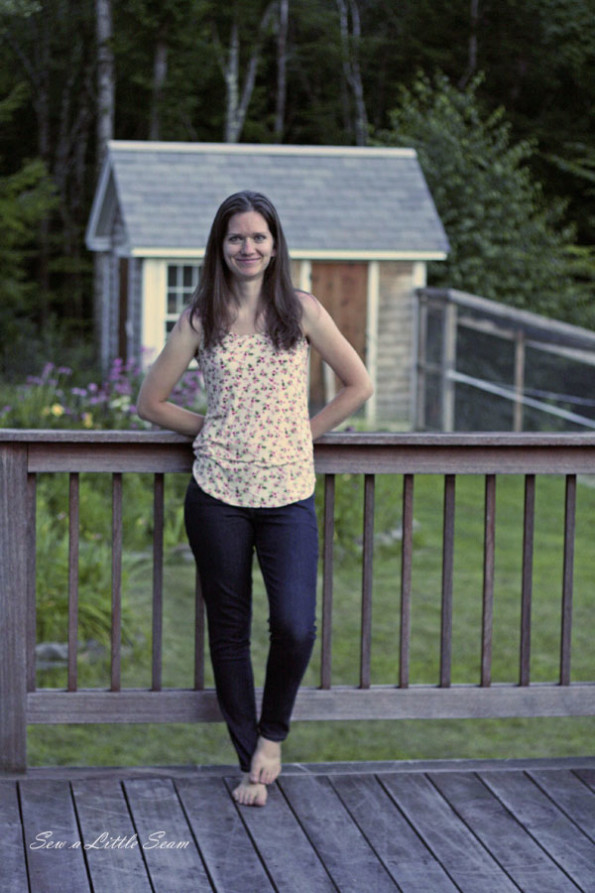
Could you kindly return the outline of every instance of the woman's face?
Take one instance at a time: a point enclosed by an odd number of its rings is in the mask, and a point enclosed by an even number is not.
[[[223,245],[223,256],[226,264],[234,276],[243,281],[262,279],[265,271],[275,253],[274,241],[265,218],[259,213],[255,211],[248,211],[234,215],[229,219],[227,231]]]

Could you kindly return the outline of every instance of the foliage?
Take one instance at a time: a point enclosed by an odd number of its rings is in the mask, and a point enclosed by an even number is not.
[[[74,385],[74,371],[68,367],[57,367],[52,363],[47,363],[39,376],[28,376],[25,385],[0,388],[0,427],[31,428],[135,429],[151,426],[139,418],[136,412],[135,399],[141,384],[143,374],[140,364],[135,360],[124,362],[117,357],[103,382],[90,381],[83,385]],[[172,399],[187,408],[203,409],[203,396],[200,373],[195,369],[189,369],[172,393]]]
[[[104,381],[99,384],[92,381],[80,387],[74,384],[75,375],[71,369],[48,363],[39,376],[32,376],[20,387],[0,388],[0,404],[9,398],[11,402],[0,409],[0,427],[50,428],[123,429],[146,427],[136,414],[134,400],[142,375],[139,365],[116,360]],[[91,639],[104,643],[109,640],[111,605],[111,476],[100,473],[81,475],[79,487],[79,555],[78,559],[79,589],[79,637],[82,642]],[[36,558],[38,639],[65,641],[67,634],[69,544],[67,482],[64,475],[41,475],[37,485],[37,554]],[[126,592],[133,554],[144,553],[150,546],[152,535],[152,482],[149,475],[129,474],[124,478],[123,523],[125,544],[122,586]],[[167,549],[180,543],[183,522],[179,508],[182,503],[181,482],[175,480],[173,492],[165,505],[164,542]],[[189,370],[174,391],[173,399],[187,407],[203,408],[199,374],[197,370]],[[125,605],[122,636],[126,642],[135,642]]]
[[[44,163],[40,159],[23,160],[20,167],[8,175],[0,177],[0,223],[2,227],[2,239],[0,243],[0,370],[5,363],[5,354],[23,325],[27,326],[27,321],[34,305],[35,289],[28,276],[28,265],[40,223],[55,205],[54,191]],[[7,97],[0,101],[0,124],[7,124],[28,98],[26,86],[18,82]]]
[[[37,638],[39,642],[57,641],[62,642],[67,640],[69,543],[65,514],[50,515],[45,510],[43,488],[38,497],[38,509],[42,512],[43,521],[38,524],[36,566],[37,589],[36,614]],[[109,544],[98,535],[88,539],[84,534],[79,546],[78,574],[78,638],[80,642],[94,641],[105,644],[109,643],[111,628],[111,550]],[[132,641],[132,624],[129,612],[124,603],[122,618],[122,641]],[[128,574],[127,564],[125,561],[122,573],[122,587],[126,589]]]
[[[410,89],[401,89],[399,106],[391,113],[391,129],[378,134],[384,144],[411,146],[417,149],[420,162],[449,238],[451,249],[447,263],[433,266],[431,273],[432,283],[460,289],[583,325],[595,324],[588,290],[574,275],[577,258],[572,245],[573,229],[564,224],[564,203],[545,199],[542,188],[534,179],[528,165],[534,151],[533,144],[525,140],[514,142],[502,108],[486,114],[477,95],[482,78],[476,78],[463,89],[456,88],[444,75],[438,74],[432,80],[421,74]]]
[[[80,642],[94,641],[103,644],[109,643],[111,618],[112,564],[111,544],[112,528],[112,476],[104,473],[86,473],[79,476],[78,523],[78,594],[79,598],[78,637]],[[37,546],[36,553],[37,607],[37,641],[67,641],[69,554],[68,479],[66,474],[46,474],[38,476],[36,491]],[[123,595],[122,640],[128,645],[137,646],[142,624],[132,619],[128,604],[132,575],[139,562],[144,563],[151,551],[153,532],[153,475],[129,473],[124,476],[122,505],[123,557],[121,585]],[[164,547],[167,552],[176,549],[185,538],[182,505],[187,476],[183,475],[168,481],[164,511]]]

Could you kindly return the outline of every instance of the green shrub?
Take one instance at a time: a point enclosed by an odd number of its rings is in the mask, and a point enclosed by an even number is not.
[[[116,359],[104,380],[99,383],[92,381],[77,385],[73,369],[47,363],[39,376],[29,376],[23,384],[0,386],[0,428],[24,428],[134,429],[151,427],[137,416],[135,401],[143,378],[143,372],[139,362]],[[204,395],[199,370],[189,369],[173,392],[172,399],[185,407],[199,411],[204,410]]]

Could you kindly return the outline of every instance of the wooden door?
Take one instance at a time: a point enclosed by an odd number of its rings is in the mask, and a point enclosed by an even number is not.
[[[318,298],[331,315],[341,331],[365,361],[367,317],[367,287],[368,271],[366,263],[331,262],[313,262],[311,268],[312,293]],[[310,373],[310,399],[312,408],[316,409],[323,405],[333,394],[334,388],[341,385],[325,372],[321,358],[316,351],[312,351]]]
[[[127,333],[129,291],[128,287],[129,267],[129,262],[127,258],[120,258],[118,267],[119,281],[118,314],[118,357],[125,362],[128,358],[128,331]]]

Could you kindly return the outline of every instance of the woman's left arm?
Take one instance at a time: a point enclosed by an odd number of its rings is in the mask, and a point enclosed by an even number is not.
[[[333,398],[310,421],[313,440],[335,427],[357,410],[373,393],[372,381],[358,353],[341,333],[330,315],[315,297],[309,294],[299,293],[303,308],[302,329],[312,345],[340,379],[342,387]]]

